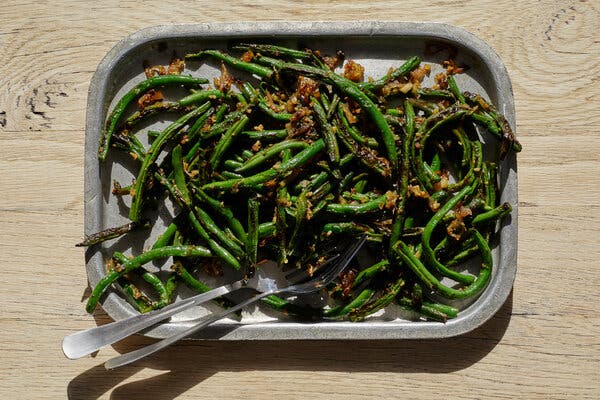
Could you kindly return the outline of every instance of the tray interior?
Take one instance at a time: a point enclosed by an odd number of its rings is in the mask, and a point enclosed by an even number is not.
[[[398,66],[410,56],[418,55],[433,68],[430,77],[425,79],[424,86],[430,86],[436,73],[442,70],[441,62],[450,58],[449,51],[455,51],[456,64],[469,66],[465,73],[455,76],[460,88],[482,95],[500,108],[514,125],[512,110],[512,92],[506,94],[506,88],[498,84],[498,71],[489,67],[494,63],[483,58],[481,52],[465,41],[443,35],[436,36],[430,32],[395,35],[386,33],[379,35],[358,30],[340,34],[321,34],[315,29],[302,32],[276,34],[238,30],[234,35],[226,28],[222,34],[214,30],[208,35],[197,33],[190,26],[188,34],[175,33],[158,29],[136,38],[130,43],[121,44],[121,52],[113,51],[103,62],[105,67],[97,72],[97,85],[92,85],[89,96],[95,96],[87,112],[99,114],[94,118],[88,117],[88,139],[86,147],[86,234],[102,229],[127,223],[128,198],[120,199],[110,193],[113,179],[127,185],[135,176],[136,166],[127,158],[113,151],[106,163],[99,164],[95,158],[96,146],[101,124],[107,113],[121,96],[135,84],[144,79],[143,65],[166,65],[174,54],[178,56],[208,48],[225,49],[241,42],[267,42],[295,48],[307,47],[320,50],[326,54],[334,54],[336,50],[343,50],[347,60],[351,59],[365,66],[365,78],[385,75],[389,68]],[[498,274],[512,259],[512,246],[516,246],[516,209],[512,219],[505,222],[493,251],[495,267],[491,284],[474,304],[462,303],[458,305],[465,310],[454,320],[445,324],[410,321],[414,316],[398,307],[393,306],[361,323],[331,322],[303,324],[288,320],[264,308],[253,307],[244,312],[241,318],[226,320],[205,331],[199,336],[227,339],[415,337],[449,336],[461,330],[461,322],[468,318],[471,326],[490,317],[488,308],[482,308],[476,303],[489,302],[501,285],[512,285],[513,273]],[[87,267],[91,285],[95,284],[104,272],[103,259],[107,258],[115,251],[137,254],[147,248],[168,223],[173,214],[173,206],[167,203],[159,208],[159,221],[152,230],[107,243],[88,251]],[[209,303],[206,308],[192,309],[147,332],[148,336],[163,337],[186,326],[186,322],[216,309]],[[510,202],[516,206],[516,160],[509,158],[501,166],[501,200]],[[114,291],[103,301],[103,307],[115,320],[134,313],[133,308]],[[220,64],[211,61],[199,62],[189,61],[183,74],[212,78],[220,75]],[[160,129],[171,121],[162,117],[148,122],[142,129]],[[222,280],[217,281],[202,275],[203,280],[214,285],[234,279],[234,274],[226,273]],[[147,266],[154,272],[172,265],[168,260]],[[187,297],[192,293],[183,288],[178,296]],[[303,301],[320,301],[317,294]],[[248,78],[233,69],[229,68],[230,73]],[[277,274],[277,268],[270,266],[270,271]],[[493,304],[498,309],[501,304]]]

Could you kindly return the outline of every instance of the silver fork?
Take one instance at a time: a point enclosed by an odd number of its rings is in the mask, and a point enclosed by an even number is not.
[[[205,327],[267,296],[284,293],[293,294],[304,294],[317,291],[325,287],[331,282],[343,271],[365,242],[366,238],[364,235],[356,242],[351,245],[339,256],[334,260],[333,265],[328,268],[322,273],[308,281],[304,283],[281,287],[273,280],[259,280],[264,284],[256,289],[261,293],[222,312],[214,314],[201,320],[198,324],[191,327],[177,334],[142,348],[116,357],[109,360],[105,363],[106,369],[112,369],[132,363],[169,346],[174,343],[182,339],[192,335]]]
[[[261,278],[257,275],[249,280],[243,279],[176,302],[160,309],[136,315],[106,324],[70,334],[64,337],[62,343],[62,351],[68,359],[77,359],[92,353],[107,345],[112,344],[138,332],[183,311],[244,287],[256,289]]]

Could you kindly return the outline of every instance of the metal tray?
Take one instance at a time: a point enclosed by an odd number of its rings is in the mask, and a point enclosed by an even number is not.
[[[433,67],[432,75],[442,67],[438,64],[448,56],[446,52],[431,54],[426,48],[450,45],[457,49],[457,61],[470,66],[466,73],[456,76],[461,89],[480,93],[498,107],[514,128],[515,116],[511,82],[502,61],[489,45],[473,35],[457,27],[434,23],[388,22],[263,22],[259,23],[217,23],[159,26],[138,31],[118,43],[100,63],[91,81],[87,108],[85,160],[85,234],[126,222],[128,206],[110,194],[112,179],[130,179],[134,176],[123,160],[111,160],[100,165],[96,156],[99,136],[108,111],[118,97],[143,78],[142,62],[146,60],[152,64],[166,64],[174,52],[181,54],[205,48],[226,48],[230,42],[266,40],[292,47],[302,45],[332,53],[337,49],[342,49],[351,58],[365,66],[367,76],[379,77],[411,55],[418,55]],[[473,303],[464,305],[457,318],[444,323],[408,320],[409,316],[391,307],[384,313],[359,323],[343,322],[300,323],[254,309],[243,313],[241,320],[227,320],[206,329],[196,338],[214,338],[230,340],[347,339],[390,339],[450,337],[468,332],[481,325],[498,311],[510,293],[516,272],[517,236],[517,183],[516,156],[510,155],[500,164],[500,182],[501,200],[514,206],[511,216],[500,229],[498,242],[493,251],[494,259],[493,275],[487,288]],[[125,239],[88,249],[86,259],[89,282],[93,287],[104,274],[104,258],[114,251],[128,249],[133,242],[137,253],[144,248],[144,236],[133,240]],[[188,326],[185,321],[212,311],[208,309],[194,309],[173,322],[165,323],[145,332],[147,336],[159,338],[166,337]],[[135,313],[134,309],[114,290],[102,300],[102,307],[116,321]],[[198,70],[195,65],[188,72],[197,76],[218,76],[216,66],[204,65]]]

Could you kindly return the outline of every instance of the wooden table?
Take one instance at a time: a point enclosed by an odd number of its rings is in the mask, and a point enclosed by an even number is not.
[[[2,273],[0,325],[0,397],[17,399],[178,398],[434,398],[600,398],[600,318],[598,311],[600,240],[600,112],[600,3],[596,1],[564,1],[514,2],[505,0],[440,2],[410,10],[393,1],[355,0],[346,5],[335,1],[253,1],[230,2],[200,1],[192,5],[187,2],[42,2],[8,1],[0,10],[0,249]],[[136,337],[77,362],[64,359],[59,344],[65,334],[106,322],[108,317],[97,313],[96,320],[84,312],[82,298],[87,283],[82,249],[73,247],[83,233],[83,171],[85,104],[90,77],[102,57],[119,39],[141,28],[158,24],[262,19],[287,20],[351,20],[360,19],[442,21],[461,26],[487,41],[504,60],[512,79],[516,101],[518,135],[524,150],[519,156],[519,243],[518,274],[512,295],[498,314],[481,328],[464,336],[445,340],[362,342],[184,342],[140,364],[107,373],[101,365],[106,359],[151,341]]]

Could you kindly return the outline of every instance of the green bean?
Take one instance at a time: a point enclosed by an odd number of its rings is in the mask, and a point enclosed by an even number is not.
[[[140,228],[148,228],[149,224],[146,220],[141,222],[132,222],[125,224],[121,226],[111,228],[86,236],[84,240],[75,246],[81,247],[85,247],[90,246],[101,243],[107,240],[113,239],[121,236],[127,233]]]
[[[239,134],[252,140],[280,140],[284,139],[289,135],[286,129],[282,129],[280,130],[272,130],[250,131],[244,131]]]
[[[249,268],[248,276],[253,276],[256,268],[258,251],[259,223],[259,202],[253,198],[248,198],[248,232],[246,246],[246,251],[248,256]]]
[[[199,59],[206,55],[213,57],[225,63],[234,67],[239,70],[251,73],[263,78],[269,78],[273,74],[273,70],[260,65],[246,62],[216,50],[206,50],[193,54],[186,54],[185,58],[193,60]]]
[[[232,125],[242,117],[246,115],[249,109],[249,106],[244,106],[241,110],[233,111],[228,114],[220,121],[213,124],[209,129],[202,132],[202,139],[209,139],[216,136],[220,135],[227,131]]]
[[[122,264],[118,269],[114,269],[108,272],[98,283],[94,288],[87,302],[86,307],[87,312],[91,313],[95,308],[101,296],[109,285],[115,282],[118,278],[151,261],[158,258],[162,258],[171,256],[186,257],[211,257],[212,253],[207,248],[200,246],[166,246],[164,247],[150,250],[135,257]]]
[[[219,141],[216,146],[214,151],[211,156],[209,162],[213,170],[215,170],[219,164],[223,155],[231,145],[236,136],[244,129],[250,119],[245,115],[230,127]]]
[[[428,287],[436,291],[443,296],[452,299],[460,299],[473,296],[481,292],[488,282],[491,276],[492,260],[491,252],[486,241],[477,230],[473,230],[473,233],[483,258],[483,260],[479,274],[475,281],[468,286],[458,289],[451,288],[443,284],[429,272],[421,262],[401,239],[394,246],[394,250],[397,254],[411,269],[420,280]]]
[[[165,286],[159,277],[152,273],[146,271],[142,275],[143,280],[150,284],[154,289],[157,293],[159,297],[159,303],[152,308],[159,308],[169,303],[169,300],[167,290]]]
[[[218,90],[199,90],[179,100],[174,102],[160,101],[149,105],[137,111],[127,118],[125,122],[126,128],[130,129],[141,121],[150,116],[163,112],[176,112],[189,111],[190,106],[198,103],[221,98],[224,94]]]
[[[246,233],[240,221],[236,218],[231,210],[223,205],[221,202],[209,196],[202,190],[198,188],[195,188],[196,197],[199,201],[208,205],[225,219],[232,230],[240,241],[245,242],[246,240]]]
[[[346,216],[357,215],[365,214],[375,212],[379,212],[383,210],[386,204],[387,198],[387,194],[384,194],[371,201],[364,203],[357,204],[353,203],[349,204],[336,204],[332,203],[327,206],[327,212],[334,215],[342,215]]]
[[[442,322],[446,322],[448,318],[455,318],[457,315],[457,310],[455,314],[450,310],[444,308],[440,309],[438,303],[434,303],[424,302],[418,307],[416,307],[411,300],[405,297],[401,297],[398,301],[400,305],[410,310],[412,310],[422,315],[426,318]],[[442,310],[450,311],[450,313],[447,313]]]
[[[311,57],[310,53],[303,51],[275,45],[267,44],[242,44],[232,47],[237,50],[252,50],[257,52],[262,53],[268,54],[277,57],[285,56],[298,59],[307,59]]]
[[[230,159],[223,161],[223,166],[227,168],[235,170],[241,167],[242,167],[243,163],[239,161]]]
[[[437,130],[444,125],[456,120],[466,115],[467,111],[465,110],[455,108],[451,108],[443,112],[441,112],[430,117],[421,125],[415,136],[415,141],[418,141],[418,147],[413,145],[411,149],[412,153],[411,156],[413,163],[413,167],[420,182],[426,189],[431,191],[433,188],[433,181],[438,181],[440,180],[439,176],[428,173],[424,166],[423,155],[427,139]],[[432,127],[428,129],[429,125],[433,125]]]
[[[171,268],[189,288],[199,293],[204,293],[212,289],[212,288],[203,282],[191,275],[188,271],[180,262],[176,262]],[[230,301],[222,297],[219,297],[213,300],[217,304],[226,308],[231,306],[232,304]]]
[[[505,117],[497,111],[495,107],[486,101],[479,95],[473,94],[465,91],[463,94],[467,103],[478,106],[482,109],[492,118],[493,118],[500,128],[500,135],[497,135],[501,138],[500,158],[501,160],[505,158],[509,150],[516,152],[520,152],[522,148],[521,144],[516,139],[513,131]],[[490,130],[491,133],[495,134],[494,130]]]
[[[197,138],[200,134],[201,129],[205,126],[208,119],[214,112],[214,108],[210,107],[204,114],[197,118],[195,122],[191,126],[186,133],[187,139],[189,141],[197,140]],[[198,144],[200,144],[201,138],[198,140]],[[220,107],[219,111],[222,109]],[[217,117],[214,118],[217,119]]]
[[[426,310],[426,309],[439,311],[440,312],[444,314],[449,318],[456,318],[458,314],[458,309],[454,307],[440,303],[436,303],[426,302],[424,301],[422,304],[422,310]]]
[[[355,141],[347,129],[347,125],[340,124],[340,120],[344,119],[342,111],[338,111],[338,119],[336,122],[335,129],[340,139],[346,148],[366,167],[376,172],[384,177],[387,177],[391,174],[389,160],[380,157],[371,149]]]
[[[464,96],[459,89],[457,85],[453,75],[448,75],[447,77],[448,87],[450,91],[457,100],[461,103],[465,103],[466,101]]]
[[[220,90],[201,90],[203,91],[198,91],[187,96],[181,99],[177,103],[182,107],[184,107],[203,102],[220,98],[224,95]]]
[[[482,165],[482,174],[483,182],[485,193],[485,206],[491,208],[496,207],[496,164],[489,162],[484,162]]]
[[[489,211],[480,214],[473,218],[472,224],[475,226],[479,226],[483,225],[488,224],[502,218],[507,215],[513,210],[510,204],[505,202],[499,206]]]
[[[321,133],[326,146],[328,156],[330,160],[334,165],[338,165],[340,160],[340,154],[333,126],[328,122],[326,113],[318,99],[311,97],[311,103],[314,111],[321,126]]]
[[[368,184],[368,180],[364,179],[361,179],[355,183],[354,190],[357,193],[363,193],[366,188],[366,187]]]
[[[292,117],[292,114],[287,113],[283,112],[278,112],[274,110],[267,104],[265,99],[260,98],[258,104],[259,107],[261,111],[262,111],[270,117],[278,121],[282,121],[285,122],[289,121]]]
[[[272,221],[268,221],[270,222],[261,223],[259,226],[259,239],[263,239],[275,236],[276,230],[276,223]]]
[[[359,287],[361,284],[370,280],[375,276],[382,272],[386,270],[390,267],[389,259],[384,259],[360,271],[355,278],[352,284],[353,288]]]
[[[145,157],[145,153],[146,151],[144,147],[137,137],[128,134],[128,133],[124,131],[117,134],[113,134],[114,140],[113,146],[124,150],[130,153],[133,158],[141,162],[142,162]]]
[[[182,151],[180,145],[176,145],[172,150],[171,155],[171,159],[173,168],[174,176],[174,180],[177,187],[181,193],[184,200],[186,204],[191,204],[191,197],[187,187],[184,170],[183,171]]]
[[[359,321],[364,320],[366,316],[374,313],[392,303],[402,288],[404,287],[405,283],[404,279],[400,278],[386,289],[378,298],[363,305],[360,308],[356,307],[349,312],[349,319],[352,321]]]
[[[154,163],[163,147],[178,131],[185,124],[192,118],[205,112],[211,107],[208,102],[181,117],[164,130],[161,134],[151,145],[141,166],[135,183],[129,215],[129,219],[135,222],[140,220],[142,202],[144,198],[143,194],[146,186],[146,178],[150,166]]]
[[[406,75],[419,66],[421,60],[418,56],[413,56],[406,60],[400,67],[393,71],[389,74],[372,82],[363,82],[358,85],[362,88],[361,89],[370,91],[374,90],[379,89],[389,82],[402,77]]]
[[[184,161],[187,163],[191,163],[194,157],[196,157],[202,145],[202,138],[200,132],[201,128],[205,125],[207,120],[214,113],[214,108],[210,107],[206,112],[196,119],[194,123],[187,132],[187,138],[191,141],[195,141],[194,145],[190,148],[184,157]]]
[[[98,153],[98,157],[102,162],[106,157],[109,150],[111,138],[122,116],[131,102],[140,95],[147,90],[158,86],[167,85],[177,85],[198,86],[202,84],[209,83],[207,79],[176,75],[165,75],[163,76],[158,76],[147,79],[139,83],[122,97],[108,116],[106,125],[103,130],[100,139]]]
[[[327,120],[330,120],[334,114],[337,109],[338,105],[340,102],[340,97],[336,94],[334,94],[331,102],[326,110],[327,114],[326,116]],[[322,100],[326,98],[326,96],[322,96]]]
[[[355,310],[360,308],[372,298],[375,293],[375,290],[370,288],[365,288],[351,301],[347,304],[343,306],[339,306],[325,311],[324,316],[331,318],[339,318],[348,314]]]
[[[429,102],[423,100],[410,98],[412,99],[407,99],[406,101],[411,103],[411,104],[415,109],[423,111],[423,112],[426,116],[430,116],[430,115],[438,112],[438,108],[437,105],[434,105]]]
[[[126,119],[123,124],[125,129],[131,129],[133,128],[142,121],[147,118],[162,112],[181,112],[186,110],[186,107],[182,107],[178,102],[164,101],[158,101],[158,102],[148,105],[143,108],[136,111],[128,117]]]
[[[134,285],[128,282],[126,282],[122,287],[124,293],[130,299],[130,303],[133,303],[137,309],[142,314],[153,310],[154,308],[150,300]]]
[[[456,254],[449,260],[444,264],[449,267],[457,266],[473,257],[477,253],[478,249],[479,248],[475,245],[468,247],[464,250]]]
[[[189,211],[188,218],[191,224],[194,229],[199,235],[208,245],[210,249],[212,254],[219,257],[223,262],[237,270],[241,268],[239,261],[226,249],[222,245],[212,238],[199,221],[197,217],[193,211]]]
[[[336,234],[359,233],[374,233],[373,229],[366,225],[361,224],[354,222],[329,222],[324,225],[322,231],[326,235]]]
[[[290,197],[287,185],[281,185],[277,190],[277,197],[274,209],[274,224],[276,231],[276,236],[279,243],[279,248],[277,256],[279,265],[286,265],[288,262],[288,245],[286,232],[288,226],[286,212],[287,207],[291,204]],[[282,152],[282,162],[288,162],[291,157],[291,150],[287,149]],[[259,228],[259,236],[261,236],[260,227]]]
[[[367,146],[371,148],[377,148],[379,145],[377,141],[374,138],[368,137],[359,132],[354,126],[352,126],[348,120],[343,107],[348,105],[340,103],[337,108],[338,112],[338,117],[342,124],[342,126],[354,141],[363,145]]]
[[[417,90],[417,94],[421,97],[438,99],[453,100],[455,99],[454,95],[449,91],[445,90],[425,88],[420,88]]]
[[[202,190],[229,190],[233,188],[237,188],[250,187],[258,184],[262,184],[270,180],[277,178],[294,169],[304,164],[324,150],[325,145],[322,139],[319,139],[285,163],[283,163],[276,168],[274,167],[260,173],[248,177],[218,182],[214,182],[208,183],[202,186]]]
[[[240,260],[245,257],[245,253],[243,249],[237,244],[235,240],[231,238],[220,228],[206,211],[204,211],[201,207],[195,206],[194,209],[195,213],[198,217],[198,219],[202,226],[216,238],[219,242],[221,244],[229,250],[236,258]]]
[[[473,191],[473,187],[465,187],[441,207],[426,225],[422,235],[422,244],[424,253],[427,257],[427,261],[441,274],[464,284],[471,284],[475,279],[471,276],[462,274],[449,269],[436,259],[435,252],[431,246],[430,240],[434,230],[443,217],[468,195]]]
[[[406,214],[405,206],[408,193],[408,188],[410,168],[410,150],[413,143],[415,131],[415,116],[414,109],[411,103],[406,101],[404,105],[405,111],[405,135],[402,141],[402,164],[399,185],[399,198],[396,207],[389,244],[388,254],[392,254],[392,247],[400,237],[405,226]]]
[[[333,72],[302,64],[284,63],[281,69],[285,71],[290,71],[323,80],[323,81],[334,85],[344,94],[356,101],[360,106],[362,110],[370,116],[378,129],[383,141],[391,168],[394,175],[397,168],[398,158],[394,136],[388,124],[380,110],[370,98],[353,82]]]
[[[248,159],[234,171],[238,172],[244,172],[255,168],[270,159],[276,156],[286,149],[304,149],[309,146],[306,142],[297,140],[285,140],[268,147],[258,152]]]
[[[167,246],[171,243],[174,236],[178,228],[176,223],[172,222],[166,229],[163,233],[163,234],[159,236],[152,247],[152,249],[160,248],[163,247]]]

